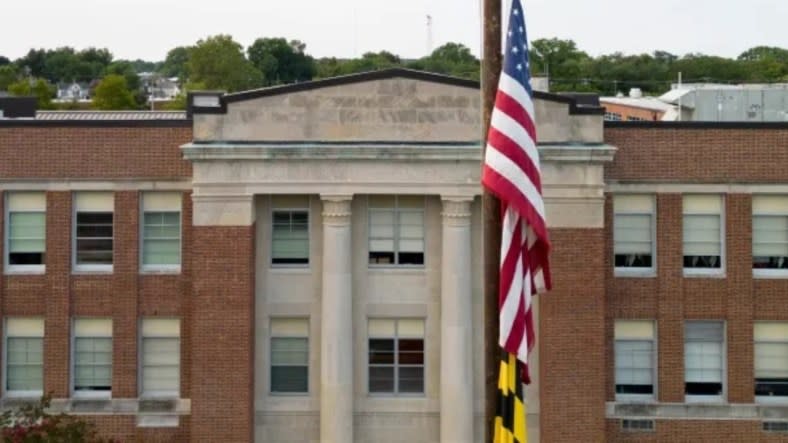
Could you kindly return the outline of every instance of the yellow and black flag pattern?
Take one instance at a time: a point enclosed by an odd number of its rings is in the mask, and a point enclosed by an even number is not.
[[[503,352],[501,360],[498,387],[498,402],[494,424],[494,443],[526,443],[526,414],[522,387],[521,372],[515,355]]]

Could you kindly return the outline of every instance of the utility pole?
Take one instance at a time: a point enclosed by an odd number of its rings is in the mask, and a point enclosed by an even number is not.
[[[501,223],[500,202],[496,197],[484,189],[482,199],[484,294],[485,420],[485,428],[486,442],[492,442],[494,429],[492,425],[496,411],[498,368],[500,353],[498,349],[499,320],[498,313],[499,279],[499,262],[501,239]],[[482,160],[485,152],[487,135],[502,63],[501,46],[501,0],[481,0],[483,4],[482,36],[483,48],[481,67],[482,131]]]

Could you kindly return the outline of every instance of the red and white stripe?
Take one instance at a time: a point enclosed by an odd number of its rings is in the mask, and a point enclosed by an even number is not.
[[[501,200],[502,212],[502,240],[501,244],[499,305],[500,325],[499,343],[505,351],[515,354],[524,365],[525,383],[529,382],[527,366],[529,351],[534,347],[535,337],[532,309],[532,295],[550,289],[550,279],[548,259],[549,244],[547,233],[541,183],[539,155],[537,149],[533,102],[524,85],[502,71],[488,135],[482,181],[483,185]]]

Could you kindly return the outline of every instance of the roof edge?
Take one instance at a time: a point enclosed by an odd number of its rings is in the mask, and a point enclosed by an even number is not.
[[[0,119],[0,128],[15,127],[61,127],[126,128],[169,128],[192,127],[192,119],[150,120],[46,120],[24,119]]]
[[[604,121],[604,128],[617,128],[630,129],[643,128],[666,129],[751,129],[774,130],[788,130],[788,121],[784,122],[756,122],[734,121]]]

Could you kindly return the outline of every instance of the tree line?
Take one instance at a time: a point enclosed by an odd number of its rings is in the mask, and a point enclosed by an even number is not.
[[[404,59],[388,51],[368,52],[357,58],[343,59],[334,57],[316,58],[308,54],[304,42],[282,38],[259,38],[246,48],[228,35],[215,35],[199,40],[194,45],[171,48],[164,61],[116,60],[107,48],[89,48],[79,51],[69,47],[50,49],[31,49],[26,55],[14,61],[0,55],[0,89],[16,95],[36,95],[41,109],[53,108],[54,84],[65,82],[93,82],[93,107],[99,109],[137,109],[145,106],[147,98],[141,87],[139,72],[153,72],[165,77],[178,77],[183,93],[169,106],[176,109],[185,107],[185,91],[204,89],[236,91],[311,80],[392,67],[404,67],[478,80],[480,72],[480,62],[467,47],[458,43],[446,43],[420,59]],[[720,82],[725,83],[788,82],[788,48],[754,46],[733,59],[694,53],[680,56],[659,50],[649,54],[626,55],[619,52],[594,57],[579,49],[574,41],[551,38],[531,41],[530,56],[532,75],[549,75],[551,91],[578,91],[612,95],[636,86],[651,95],[666,92],[681,71],[685,82]]]

